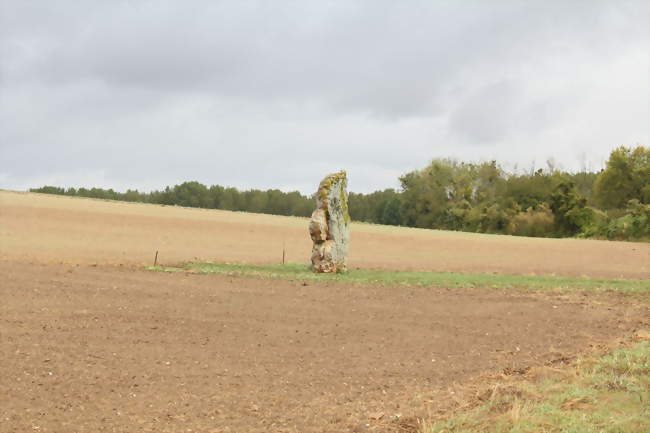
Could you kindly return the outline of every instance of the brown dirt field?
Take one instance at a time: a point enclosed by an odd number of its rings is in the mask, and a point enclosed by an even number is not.
[[[650,325],[648,306],[622,294],[559,295],[490,290],[414,288],[323,284],[237,278],[218,275],[169,274],[144,271],[139,265],[150,264],[157,249],[164,264],[201,260],[277,264],[285,241],[290,261],[307,262],[310,248],[306,219],[110,202],[0,191],[0,432],[312,432],[373,431],[399,413],[405,418],[424,415],[441,404],[441,391],[487,372],[513,371],[559,359]],[[649,278],[650,245],[638,243],[533,239],[420,230],[354,224],[351,264],[357,267]],[[380,422],[370,419],[383,412]]]
[[[165,265],[195,260],[264,264],[280,262],[282,255],[282,244],[286,244],[288,261],[308,263],[311,248],[306,219],[276,216],[116,202],[28,193],[0,191],[0,258],[41,263],[122,264],[151,264],[156,250],[160,250],[160,259]],[[527,238],[357,224],[353,224],[349,265],[353,267],[404,270],[423,270],[479,273],[542,274],[612,278],[650,279],[650,244],[588,240]]]
[[[503,291],[333,285],[237,278],[218,275],[168,274],[111,266],[38,265],[1,261],[0,312],[0,432],[309,432],[376,431],[372,417],[384,413],[381,423],[400,413],[403,417],[425,414],[436,402],[436,392],[485,371],[516,371],[556,359],[648,324],[648,307],[636,306],[625,296],[612,294],[598,297],[537,295]]]

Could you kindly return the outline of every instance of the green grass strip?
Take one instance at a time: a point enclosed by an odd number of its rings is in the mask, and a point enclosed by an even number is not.
[[[215,263],[191,263],[181,267],[148,267],[149,270],[169,272],[177,272],[182,271],[208,274],[213,273],[245,277],[326,282],[438,287],[487,288],[510,289],[604,291],[611,290],[632,293],[650,294],[650,281],[609,279],[583,278],[490,274],[470,274],[439,272],[394,271],[361,269],[335,274],[317,274],[312,272],[308,265],[291,263],[283,265],[258,265]]]
[[[493,394],[477,408],[469,411],[461,411],[442,421],[425,423],[424,433],[474,433],[483,432],[506,433],[536,433],[540,432],[575,433],[646,433],[650,431],[650,342],[645,341],[598,358],[580,360],[572,367],[539,382],[531,381],[493,388]]]

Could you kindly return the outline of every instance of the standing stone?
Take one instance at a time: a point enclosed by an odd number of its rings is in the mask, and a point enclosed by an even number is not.
[[[347,268],[347,259],[349,239],[349,227],[350,219],[348,211],[347,175],[345,171],[326,176],[321,182],[316,197],[316,209],[312,215],[309,226],[309,230],[313,243],[311,260],[313,272],[322,273],[345,272]]]

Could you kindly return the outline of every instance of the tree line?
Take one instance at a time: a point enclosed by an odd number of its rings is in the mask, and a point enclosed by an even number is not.
[[[64,188],[52,186],[47,186],[29,190],[33,192],[84,197],[175,206],[193,207],[202,208],[293,216],[310,216],[314,207],[312,199],[303,195],[297,191],[287,193],[276,189],[262,190],[254,189],[241,191],[233,187],[225,187],[218,185],[207,186],[196,181],[190,181],[160,190],[155,190],[148,193],[130,189],[125,192],[117,192],[112,189],[92,188]]]
[[[620,147],[611,152],[605,168],[599,172],[584,171],[573,173],[560,170],[551,165],[546,169],[531,170],[527,173],[509,173],[496,162],[470,163],[447,159],[435,159],[424,168],[407,173],[399,178],[401,188],[378,191],[369,194],[349,193],[349,209],[352,220],[381,224],[426,228],[543,237],[563,237],[572,236],[614,239],[650,239],[650,148],[639,146],[634,148]],[[297,192],[283,192],[278,189],[241,191],[235,188],[216,185],[208,186],[192,181],[148,193],[131,190],[124,192],[98,188],[64,188],[49,186],[29,190],[35,192],[139,202],[307,217],[314,209],[314,199]]]

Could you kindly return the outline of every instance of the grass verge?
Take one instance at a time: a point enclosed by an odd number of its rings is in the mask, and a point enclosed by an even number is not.
[[[450,416],[424,423],[422,431],[426,433],[476,433],[480,432],[509,433],[547,432],[551,433],[640,433],[650,431],[650,341],[640,341],[600,357],[577,360],[569,369],[540,368],[528,373],[526,379],[515,382],[501,382],[477,393],[473,400],[467,403],[464,410],[458,410]],[[643,336],[649,340],[650,334],[644,331]]]
[[[172,272],[214,273],[245,277],[266,278],[306,281],[415,286],[476,288],[575,290],[588,290],[603,291],[612,290],[622,292],[650,294],[650,281],[584,278],[490,274],[469,274],[438,272],[393,271],[361,269],[339,274],[314,274],[307,265],[294,263],[283,265],[255,265],[216,263],[191,263],[181,267],[150,266],[146,269],[157,271]]]

